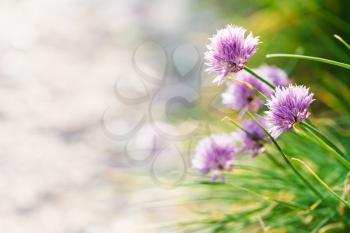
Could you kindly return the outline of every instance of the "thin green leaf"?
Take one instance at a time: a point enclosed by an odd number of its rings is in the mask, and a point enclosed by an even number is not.
[[[313,127],[312,127],[308,124],[304,122],[302,124],[311,135],[328,151],[345,167],[350,170],[350,162],[344,158],[344,154],[331,142],[317,130]]]
[[[308,207],[298,205],[298,204],[285,201],[282,201],[277,199],[262,195],[249,189],[245,188],[245,187],[232,184],[229,184],[233,187],[237,189],[239,189],[247,192],[253,195],[254,195],[262,200],[275,202],[279,204],[281,204],[287,206],[288,208],[295,209],[305,209]]]
[[[293,54],[270,54],[266,55],[266,58],[273,58],[278,57],[303,59],[308,60],[324,63],[332,65],[341,67],[346,69],[350,69],[350,65],[348,64],[336,61],[323,58],[316,57],[310,56],[301,55]]]
[[[249,136],[250,134],[250,133],[242,127],[241,128],[240,124],[236,123],[233,119],[227,116],[226,116],[221,120],[223,121],[227,121],[227,120],[229,121],[235,126],[240,129],[244,132],[248,134]]]
[[[345,154],[333,143],[326,137],[316,128],[311,124],[305,121],[306,122],[301,122],[301,126],[302,125],[306,127],[312,131],[326,143],[330,146],[338,153],[344,157],[345,157]]]
[[[314,177],[319,183],[323,186],[337,199],[343,203],[348,207],[350,207],[350,203],[349,203],[332,190],[332,188],[330,187],[316,174],[306,163],[299,159],[295,158],[291,158],[291,160],[296,161],[303,165]]]
[[[265,152],[265,154],[270,161],[278,167],[282,168],[283,171],[285,171],[284,167],[285,168],[283,164],[282,164],[273,157],[273,155],[269,154],[271,153]]]
[[[271,140],[274,145],[280,153],[287,164],[293,171],[305,184],[308,188],[313,191],[316,196],[317,196],[322,200],[324,200],[324,198],[318,190],[299,172],[294,166],[289,159],[285,154],[282,149],[276,141],[266,129],[257,121],[252,113],[248,112],[248,113],[251,117],[259,126],[264,132]]]
[[[338,35],[336,34],[334,34],[334,37],[344,45],[350,50],[350,45],[342,38]]]

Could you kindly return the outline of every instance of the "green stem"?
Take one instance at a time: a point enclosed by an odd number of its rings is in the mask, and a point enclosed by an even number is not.
[[[301,55],[293,54],[270,54],[266,55],[266,58],[282,57],[287,58],[294,58],[301,59],[310,60],[323,63],[329,64],[341,67],[346,69],[350,69],[350,65],[348,64],[335,61],[327,59],[317,57]]]
[[[226,116],[221,120],[224,121],[228,120],[229,121],[235,126],[244,132],[248,135],[251,135],[251,133],[247,131],[247,130],[242,127],[232,119],[230,117]],[[273,163],[284,171],[286,171],[284,165],[277,161],[270,153],[266,152],[265,153],[266,155],[270,160]]]
[[[317,181],[321,184],[337,199],[343,203],[348,207],[350,207],[350,203],[349,203],[332,190],[332,188],[327,185],[310,167],[304,162],[296,158],[293,158],[291,159],[300,163],[305,166],[305,167],[314,177]]]
[[[305,206],[301,206],[295,203],[287,202],[288,201],[283,201],[276,199],[263,195],[260,194],[256,192],[242,186],[237,185],[233,184],[230,184],[230,186],[244,191],[254,195],[255,196],[265,201],[267,200],[270,201],[276,202],[276,203],[285,205],[293,209],[305,209]]]
[[[221,120],[224,121],[228,120],[229,121],[235,126],[247,134],[250,135],[251,133],[247,131],[247,130],[242,127],[231,118],[227,116],[226,116]]]
[[[310,233],[318,233],[320,228],[326,224],[330,219],[332,219],[336,212],[331,213],[329,216],[326,217],[320,222],[319,223]]]
[[[306,121],[302,122],[301,121],[301,126],[302,125],[308,128],[312,131],[326,143],[330,146],[339,154],[343,157],[346,157],[344,153],[334,144],[328,139],[316,128],[310,122]]]
[[[350,50],[350,45],[342,38],[338,35],[335,34],[334,37],[344,45]]]
[[[273,157],[273,155],[269,154],[271,153],[265,152],[265,154],[273,164],[274,164],[278,167],[282,169],[284,170],[282,171],[286,171],[284,165],[282,164]]]
[[[264,83],[268,86],[273,90],[275,89],[274,85],[269,82],[260,76],[250,68],[246,66],[245,65],[244,70],[245,70],[249,73],[251,74]]]
[[[302,125],[306,127],[301,127],[305,129],[328,151],[345,167],[350,170],[350,162],[344,158],[344,154],[331,142],[326,138],[317,130],[311,126],[307,123],[303,122],[303,124]]]
[[[259,126],[264,132],[271,140],[274,145],[280,153],[287,164],[293,171],[305,184],[308,188],[313,191],[315,195],[319,197],[323,202],[324,200],[324,198],[318,190],[301,174],[295,167],[284,153],[282,149],[277,142],[271,135],[255,118],[252,113],[248,112],[248,113],[252,118]]]

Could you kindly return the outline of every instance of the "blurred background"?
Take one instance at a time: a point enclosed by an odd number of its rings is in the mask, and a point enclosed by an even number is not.
[[[220,128],[220,120],[228,113],[220,104],[220,88],[211,84],[212,77],[204,72],[203,55],[208,39],[218,29],[229,23],[241,25],[261,37],[262,42],[257,53],[250,61],[249,66],[253,67],[264,63],[275,64],[287,70],[294,81],[309,86],[318,100],[313,106],[313,114],[322,117],[344,118],[350,111],[350,79],[346,70],[321,64],[284,59],[264,59],[267,53],[301,53],[350,63],[349,53],[332,35],[337,34],[350,42],[350,0],[281,1],[273,0],[219,1],[116,0],[1,0],[0,5],[0,132],[0,232],[13,233],[68,232],[125,232],[129,233],[148,232],[172,232],[165,225],[190,217],[194,207],[182,203],[189,193],[180,186],[191,174],[190,164],[193,145],[202,136],[214,131],[229,131],[229,128]]]

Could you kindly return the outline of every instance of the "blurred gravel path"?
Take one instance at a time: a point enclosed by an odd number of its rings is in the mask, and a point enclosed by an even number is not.
[[[28,233],[119,232],[156,232],[156,230],[144,230],[142,226],[167,219],[176,214],[176,210],[164,212],[157,210],[143,209],[132,204],[147,201],[148,196],[154,199],[182,194],[175,190],[169,191],[155,187],[146,189],[147,184],[135,182],[124,168],[125,162],[120,155],[119,143],[106,137],[100,127],[101,116],[105,109],[114,102],[113,86],[122,68],[128,67],[131,51],[128,47],[137,35],[124,33],[142,18],[142,1],[86,0],[25,0],[21,1],[1,0],[0,5],[0,128],[0,232],[7,233],[24,232]],[[121,35],[126,36],[127,40],[120,40]],[[124,108],[115,106],[121,113]]]

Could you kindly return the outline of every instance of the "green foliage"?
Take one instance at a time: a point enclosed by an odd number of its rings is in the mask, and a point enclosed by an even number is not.
[[[186,229],[190,232],[201,232],[205,229],[210,232],[317,232],[328,227],[335,227],[336,232],[345,232],[349,227],[350,209],[331,195],[323,185],[319,183],[305,167],[297,163],[293,163],[298,170],[323,196],[323,201],[290,169],[278,151],[270,144],[265,154],[260,155],[254,162],[247,156],[237,165],[232,173],[226,174],[227,179],[225,184],[214,184],[207,182],[207,178],[196,177],[194,181],[189,183],[189,187],[193,193],[193,198],[190,202],[198,203],[199,220],[182,223],[178,226]],[[279,142],[286,154],[299,159],[308,164],[324,182],[328,184],[336,194],[349,201],[349,189],[348,170],[334,159],[326,150],[319,146],[317,141],[306,134],[290,132],[283,135]],[[350,132],[350,121],[343,130]],[[336,143],[341,147],[345,146],[342,142]],[[203,182],[197,182],[202,178]],[[197,231],[199,225],[201,230]]]
[[[300,232],[311,233],[350,232],[350,171],[350,71],[349,73],[350,53],[348,46],[350,35],[350,16],[345,9],[350,9],[350,2],[345,0],[333,1],[305,1],[301,0],[291,1],[256,0],[240,1],[224,1],[220,4],[209,0],[198,3],[202,7],[206,7],[216,10],[222,14],[224,23],[242,24],[262,37],[263,45],[251,63],[258,64],[264,61],[266,53],[294,53],[303,45],[304,54],[331,59],[324,59],[294,55],[279,55],[289,59],[268,59],[269,62],[277,62],[291,70],[291,77],[297,82],[307,85],[315,92],[317,101],[313,108],[314,112],[310,122],[300,124],[293,130],[283,135],[271,144],[266,146],[266,152],[253,160],[247,155],[241,159],[232,172],[226,175],[227,179],[224,184],[212,184],[202,177],[195,177],[186,184],[192,193],[191,203],[197,203],[197,220],[182,221],[178,226],[188,232],[272,232]],[[294,58],[309,59],[295,63]],[[226,125],[232,130],[238,126]],[[342,35],[334,39],[333,34]]]

